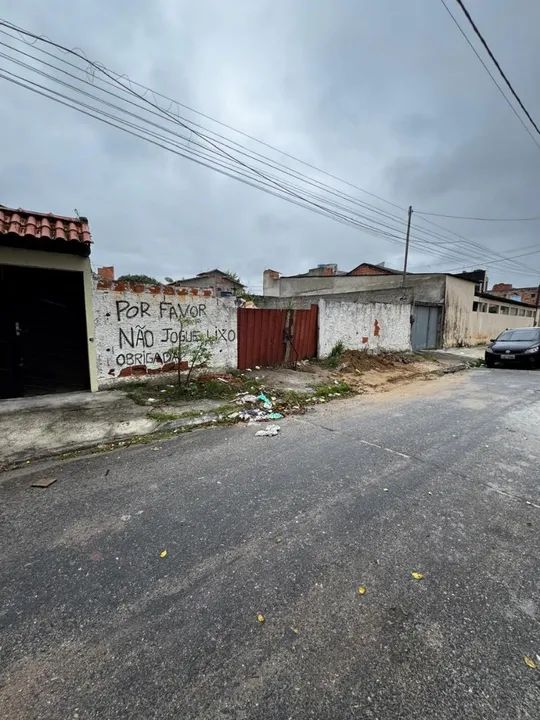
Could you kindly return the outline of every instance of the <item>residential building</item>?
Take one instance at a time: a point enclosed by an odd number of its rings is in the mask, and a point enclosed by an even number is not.
[[[412,335],[412,345],[416,349],[482,344],[507,327],[520,327],[535,324],[535,307],[529,304],[497,297],[484,292],[487,282],[485,271],[481,270],[455,275],[448,273],[408,273],[404,279],[401,271],[369,263],[362,263],[345,274],[305,274],[290,276],[282,276],[275,270],[265,271],[263,278],[264,296],[279,298],[309,297],[313,298],[367,292],[378,297],[380,302],[385,302],[385,292],[394,291],[399,288],[412,293],[414,311],[411,319]]]
[[[514,288],[512,284],[504,283],[499,283],[494,285],[490,292],[494,295],[520,301],[526,303],[533,305],[540,305],[539,298],[540,286]]]
[[[0,206],[0,348],[0,397],[13,397],[74,390],[97,389],[92,302],[92,276],[89,257],[92,243],[88,221],[85,217],[68,217]]]
[[[245,291],[245,286],[239,281],[234,278],[230,273],[216,269],[212,270],[200,273],[194,277],[175,281],[169,284],[175,287],[182,287],[206,289],[211,289],[215,297],[226,297],[242,295]]]

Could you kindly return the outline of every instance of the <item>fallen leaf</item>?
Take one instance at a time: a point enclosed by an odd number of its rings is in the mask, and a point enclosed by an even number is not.
[[[265,618],[264,614],[260,613],[258,613],[257,616],[257,621],[261,624],[263,624],[265,622]]]
[[[357,588],[357,593],[360,595],[365,595],[367,591],[367,589],[365,586],[361,585]]]
[[[532,658],[528,656],[524,656],[523,658],[525,663],[529,668],[534,669],[539,669],[539,667],[537,663]]]
[[[162,549],[164,550],[160,551],[160,558],[166,558],[168,553],[166,549]]]
[[[423,573],[417,572],[418,571],[413,571],[412,573],[411,571],[411,576],[416,580],[422,580],[424,577]]]

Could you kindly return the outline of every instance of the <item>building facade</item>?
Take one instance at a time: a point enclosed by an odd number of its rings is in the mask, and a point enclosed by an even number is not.
[[[245,286],[239,281],[234,278],[230,273],[224,272],[218,269],[200,273],[194,277],[180,280],[170,283],[171,286],[179,288],[187,288],[210,289],[215,297],[228,297],[241,295],[245,290]]]
[[[310,297],[326,297],[339,294],[380,291],[400,288],[412,292],[413,302],[413,312],[411,318],[412,345],[414,349],[476,345],[485,343],[508,327],[521,327],[534,325],[536,312],[532,305],[487,294],[478,289],[485,286],[486,278],[482,271],[475,271],[470,278],[443,273],[408,273],[404,280],[401,272],[382,266],[363,263],[345,275],[299,275],[282,277],[277,271],[265,271],[263,278],[264,296],[279,298]]]
[[[97,389],[96,362],[92,300],[92,276],[90,262],[91,237],[87,219],[82,217],[68,217],[0,206],[0,354],[0,397],[16,397],[66,391]]]

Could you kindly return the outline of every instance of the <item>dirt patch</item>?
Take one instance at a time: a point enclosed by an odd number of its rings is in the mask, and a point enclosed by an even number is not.
[[[337,369],[339,375],[355,393],[368,393],[388,389],[397,383],[405,382],[429,376],[438,367],[438,363],[410,353],[389,353],[371,354],[364,351],[348,350],[342,353]]]
[[[393,353],[386,353],[372,354],[365,351],[353,350],[347,350],[342,353],[338,367],[338,372],[357,371],[384,370],[392,368],[401,368],[404,366],[411,365],[419,362],[419,358],[415,354]]]

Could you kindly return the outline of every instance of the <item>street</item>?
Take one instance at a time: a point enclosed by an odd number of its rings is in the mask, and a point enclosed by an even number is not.
[[[282,421],[278,437],[255,437],[256,425],[197,430],[165,441],[0,474],[2,561],[1,565],[0,716],[10,720],[152,718],[263,720],[426,719],[537,718],[540,705],[540,670],[525,664],[525,655],[540,665],[540,557],[540,372],[481,368],[457,375],[413,384],[384,393],[338,401]],[[57,478],[47,490],[30,487],[40,477]]]

